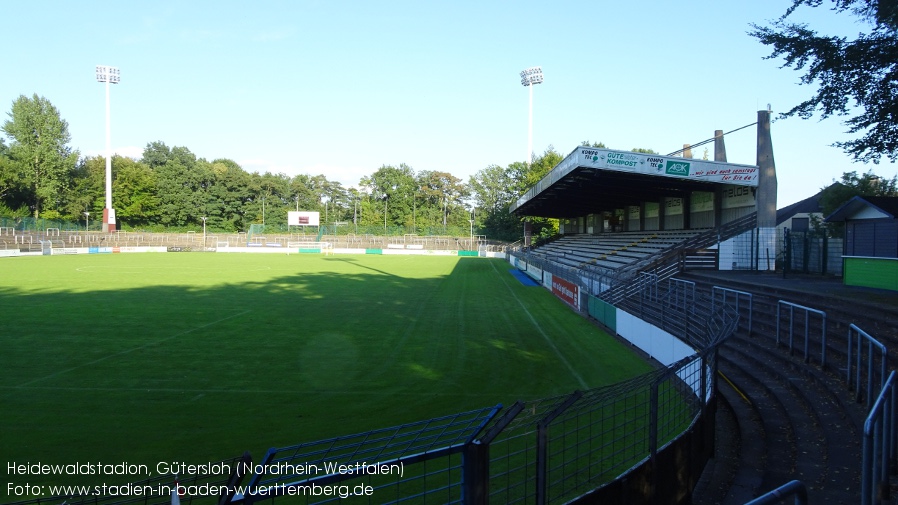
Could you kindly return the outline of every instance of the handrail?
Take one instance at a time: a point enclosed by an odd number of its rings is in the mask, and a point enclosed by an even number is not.
[[[748,292],[717,286],[712,286],[711,291],[711,295],[712,311],[716,304],[717,297],[716,295],[719,291],[721,294],[722,303],[726,305],[727,299],[727,294],[731,293],[735,295],[735,307],[738,314],[740,307],[740,297],[746,297],[748,300],[748,335],[752,336],[753,306],[753,294]]]
[[[777,304],[776,325],[776,344],[780,345],[780,322],[781,306],[785,306],[789,307],[789,349],[790,357],[793,353],[793,346],[794,334],[793,330],[794,314],[794,309],[804,310],[805,318],[805,323],[804,362],[808,363],[810,359],[809,354],[809,316],[811,312],[822,316],[821,350],[821,367],[825,368],[826,362],[826,312],[816,309],[807,307],[783,300],[778,300]]]
[[[767,505],[780,503],[786,498],[790,496],[794,496],[794,501],[795,505],[808,505],[808,495],[806,486],[802,482],[797,480],[793,480],[773,490],[750,501],[745,503],[745,505]]]
[[[627,293],[627,289],[630,284],[630,280],[641,272],[651,272],[658,273],[663,281],[681,271],[681,257],[684,250],[705,248],[745,232],[757,226],[757,212],[742,217],[718,227],[696,235],[663,251],[657,256],[640,261],[622,268],[615,272],[615,280],[613,288],[601,294],[600,298],[609,303],[614,304],[633,293]]]
[[[895,371],[893,370],[889,375],[869,413],[864,425],[862,457],[861,498],[862,505],[871,505],[881,499],[889,500],[889,462],[894,458],[896,451],[896,400]]]
[[[852,382],[851,378],[852,372],[852,343],[854,339],[852,337],[855,333],[858,335],[857,342],[855,400],[860,401],[861,375],[862,345],[862,340],[866,340],[868,344],[867,348],[868,352],[867,377],[867,393],[866,404],[869,408],[872,402],[873,386],[873,348],[875,347],[881,352],[881,378],[880,389],[885,386],[888,355],[886,346],[852,323],[849,327],[847,346],[847,383],[850,388]]]
[[[706,294],[696,298],[689,298],[693,308],[687,308],[685,304],[689,295],[685,293],[691,288],[691,281],[683,281],[672,284],[666,292],[657,295],[654,287],[644,286],[634,313],[644,320],[650,322],[699,348],[705,348],[716,344],[722,338],[729,336],[738,326],[739,314],[732,305],[723,304],[710,310],[711,304]],[[643,282],[651,277],[647,274],[642,277]]]

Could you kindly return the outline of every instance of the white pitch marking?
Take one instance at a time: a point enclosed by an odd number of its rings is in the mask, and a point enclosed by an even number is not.
[[[549,336],[544,331],[520,299],[519,299],[506,281],[505,277],[501,275],[493,262],[491,262],[491,266],[519,304],[530,319],[533,324],[537,329],[554,352],[563,363],[584,389],[589,389],[589,387],[581,376],[576,371],[551,340]]]

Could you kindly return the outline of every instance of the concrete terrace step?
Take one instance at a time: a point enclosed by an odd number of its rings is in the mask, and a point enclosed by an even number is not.
[[[733,445],[721,444],[715,459],[734,459],[739,462],[729,484],[712,470],[707,477],[711,482],[705,488],[729,488],[725,495],[694,496],[694,504],[718,503],[724,505],[740,505],[793,479],[801,480],[808,488],[811,503],[856,503],[859,491],[860,435],[852,422],[837,403],[827,398],[830,394],[814,386],[814,381],[798,372],[779,374],[775,364],[762,366],[763,359],[750,359],[749,350],[721,357],[720,370],[728,380],[719,384],[720,395],[732,408],[737,418],[737,433],[727,432],[728,426],[722,425],[717,439],[738,439],[737,454],[722,453]]]
[[[796,440],[796,432],[789,414],[788,401],[777,396],[776,392],[767,387],[762,379],[746,366],[740,364],[737,359],[727,358],[721,353],[719,368],[739,389],[741,393],[748,397],[757,413],[761,428],[764,434],[764,442],[766,446],[766,457],[764,469],[756,488],[751,490],[757,496],[791,480],[794,475],[798,448]],[[758,441],[750,441],[747,443],[758,443]]]
[[[737,423],[720,423],[718,438],[737,439],[736,454],[720,453],[734,444],[718,444],[718,452],[706,470],[702,485],[696,488],[714,490],[704,495],[694,493],[693,502],[700,505],[710,504],[739,505],[790,480],[799,479],[808,487],[810,503],[858,503],[860,490],[861,434],[866,412],[866,406],[856,403],[844,380],[845,336],[840,335],[853,317],[882,328],[890,315],[879,310],[877,299],[868,304],[865,296],[852,296],[849,289],[842,298],[829,289],[821,296],[814,296],[814,287],[806,292],[779,287],[775,291],[762,285],[728,283],[685,276],[697,282],[697,290],[710,289],[710,285],[723,285],[755,294],[753,333],[748,335],[744,328],[732,336],[721,348],[720,370],[752,403],[746,403],[726,381],[720,380],[718,387],[721,399],[717,409],[725,419],[727,407],[736,415]],[[791,357],[786,348],[774,342],[776,298],[792,299],[803,305],[824,304],[828,314],[827,368],[819,367],[819,344],[812,339],[811,363],[805,363],[801,345]],[[737,460],[737,467],[728,483],[725,471],[717,471],[718,461]],[[888,294],[876,293],[876,297],[889,298]],[[829,331],[839,327],[838,337]],[[728,486],[725,495],[719,490]],[[738,433],[726,433],[737,428]]]
[[[722,414],[726,418],[726,410],[730,411],[733,418],[731,422],[718,422],[715,445],[715,455],[706,468],[701,481],[693,494],[693,505],[717,505],[734,503],[741,504],[749,501],[758,495],[767,461],[767,447],[766,436],[760,420],[760,414],[752,403],[741,396],[741,392],[725,381],[721,381],[718,390],[718,417]],[[721,471],[717,470],[718,465],[723,465]],[[713,492],[704,493],[706,489]]]

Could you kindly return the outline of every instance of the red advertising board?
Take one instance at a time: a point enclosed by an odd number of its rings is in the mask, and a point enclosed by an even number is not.
[[[552,276],[552,292],[562,300],[578,309],[579,291],[578,286],[570,282],[555,276]]]

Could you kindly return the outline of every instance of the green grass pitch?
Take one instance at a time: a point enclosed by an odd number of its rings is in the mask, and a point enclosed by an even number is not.
[[[153,469],[158,461],[202,463],[240,455],[246,449],[259,459],[268,448],[367,431],[512,401],[535,399],[609,384],[646,372],[650,366],[626,347],[577,314],[543,288],[524,286],[507,272],[511,267],[500,259],[414,256],[338,256],[257,254],[144,254],[0,258],[0,411],[0,450],[6,462],[64,464],[88,462],[148,464]],[[111,480],[107,477],[8,477],[8,481],[44,484],[93,484]]]

